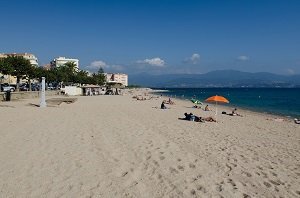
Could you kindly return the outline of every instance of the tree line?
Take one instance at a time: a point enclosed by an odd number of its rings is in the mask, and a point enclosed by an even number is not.
[[[106,81],[105,78],[104,71],[101,67],[98,72],[91,75],[86,71],[82,70],[77,70],[74,62],[69,62],[59,67],[52,68],[48,70],[44,68],[35,66],[30,63],[30,61],[21,56],[9,56],[4,58],[0,58],[0,73],[6,75],[10,75],[16,77],[16,89],[19,90],[20,80],[22,79],[26,79],[29,85],[29,90],[31,90],[31,81],[35,79],[40,81],[42,77],[46,77],[46,83],[57,83],[61,85],[78,84],[89,84],[104,85]]]

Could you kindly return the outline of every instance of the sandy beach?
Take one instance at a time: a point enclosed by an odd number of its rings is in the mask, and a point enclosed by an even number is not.
[[[76,97],[77,101],[71,104],[64,103],[44,108],[39,108],[29,103],[38,104],[38,99],[7,102],[0,102],[1,119],[0,142],[0,197],[143,197],[147,198],[158,197],[261,197],[300,197],[300,126],[288,120],[274,116],[242,110],[237,110],[243,117],[218,114],[217,123],[208,122],[202,123],[180,120],[185,112],[205,117],[214,115],[214,111],[207,112],[200,109],[192,108],[193,104],[189,101],[175,100],[175,105],[167,105],[170,109],[163,110],[159,108],[163,98],[139,101],[131,97],[140,93],[148,99],[152,95],[142,90],[118,96],[108,96]],[[231,109],[219,106],[218,111],[227,111]]]

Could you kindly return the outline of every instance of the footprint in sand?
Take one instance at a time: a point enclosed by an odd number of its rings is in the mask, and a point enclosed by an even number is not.
[[[229,183],[233,186],[233,189],[237,189],[235,182],[231,179],[229,177],[228,182]]]
[[[197,192],[193,189],[189,192],[193,195],[197,194],[195,193]]]
[[[184,167],[180,165],[178,165],[177,168],[182,171],[184,171]]]
[[[127,175],[128,173],[128,171],[124,172],[123,172],[121,176],[123,177]]]
[[[205,193],[207,192],[205,188],[203,186],[199,185],[197,186],[197,190],[202,192]]]
[[[267,182],[263,182],[264,185],[269,188],[271,187],[271,184]]]
[[[264,178],[268,178],[268,177],[267,173],[263,172],[261,172]]]
[[[244,174],[248,177],[252,177],[252,174],[251,174],[247,172],[243,172],[243,174]]]
[[[190,163],[189,166],[191,168],[195,168],[196,166],[194,164]]]
[[[159,167],[159,163],[157,161],[153,160],[153,163],[157,166]]]
[[[280,183],[282,182],[278,181],[269,180],[269,182],[277,186],[281,184]]]
[[[157,176],[158,179],[161,179],[162,177],[161,173],[160,175],[159,173]]]
[[[272,175],[276,177],[277,177],[277,174],[273,172],[271,172]],[[300,174],[299,175],[300,177]]]
[[[171,167],[169,167],[169,171],[172,173],[179,173],[175,168]]]
[[[160,156],[159,158],[160,160],[164,160],[166,158],[164,156]]]
[[[252,197],[248,195],[244,193],[243,193],[243,198],[250,198]]]

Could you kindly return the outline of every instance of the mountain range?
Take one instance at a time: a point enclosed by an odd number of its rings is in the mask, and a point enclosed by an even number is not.
[[[238,71],[234,70],[219,70],[201,74],[171,74],[153,75],[145,73],[135,74],[129,76],[129,84],[133,85],[137,85],[149,87],[157,87],[164,88],[162,87],[175,88],[185,88],[208,87],[300,87],[300,75],[280,75],[271,73],[263,72],[254,73]]]

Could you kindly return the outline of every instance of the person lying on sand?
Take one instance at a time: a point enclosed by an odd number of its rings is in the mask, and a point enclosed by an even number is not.
[[[190,114],[184,113],[185,118],[181,118],[184,120],[189,120],[189,122],[192,118],[193,114],[191,112]]]
[[[300,119],[295,118],[294,121],[296,124],[300,124]]]
[[[242,115],[241,115],[236,112],[237,110],[237,108],[234,108],[232,111],[232,113],[226,115],[235,116],[241,116],[242,118]]]
[[[202,118],[204,121],[211,122],[216,122],[216,119],[212,118],[214,117],[208,116],[210,117]]]
[[[191,121],[200,122],[201,118],[201,117],[196,116],[191,113],[187,114],[188,113],[184,113],[185,118],[184,116],[184,118],[179,118],[177,119]]]
[[[205,122],[203,121],[212,122],[216,122],[216,121],[213,117],[209,116],[211,117],[201,117],[194,115],[191,113],[190,114],[184,113],[185,118],[179,118],[177,119],[184,120],[199,122]]]
[[[192,107],[199,109],[201,109],[201,106],[195,105]]]

